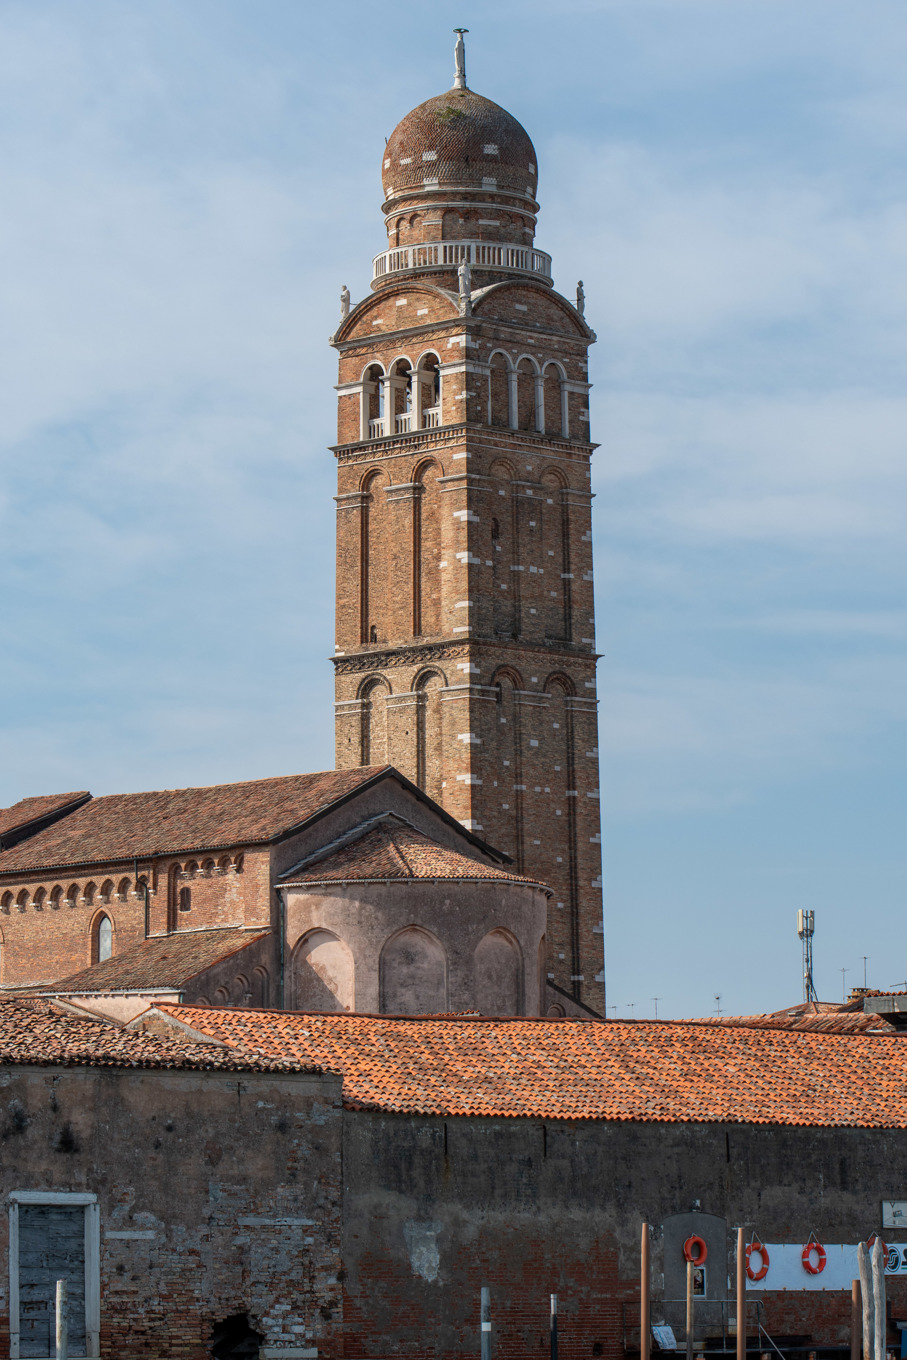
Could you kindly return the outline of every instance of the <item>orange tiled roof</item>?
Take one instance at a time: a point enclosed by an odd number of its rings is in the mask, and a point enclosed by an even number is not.
[[[272,841],[310,818],[325,807],[351,793],[390,767],[384,766],[307,774],[206,787],[95,797],[56,824],[0,854],[0,874],[69,865],[114,861]]]
[[[850,1034],[861,1033],[893,1033],[893,1028],[882,1015],[859,1012],[842,1011],[840,1007],[813,1013],[796,1013],[780,1012],[738,1016],[707,1017],[698,1022],[708,1024],[783,1029],[824,1033]]]
[[[264,937],[268,931],[237,927],[205,930],[181,931],[167,936],[147,939],[130,949],[60,980],[50,986],[41,987],[41,992],[69,993],[137,991],[156,989],[178,990],[193,977]]]
[[[896,1037],[818,1034],[800,1031],[712,1025],[690,1022],[422,1018],[213,1009],[161,1005],[159,1010],[206,1034],[268,1059],[281,1054],[342,1074],[347,1106],[414,1114],[660,1122],[710,1122],[907,1128],[907,1043]]]
[[[41,998],[0,1000],[0,1064],[19,1064],[129,1067],[134,1068],[173,1068],[245,1070],[315,1070],[283,1057],[257,1058],[253,1064],[241,1051],[210,1044],[189,1042],[181,1035],[166,1037],[147,1032],[127,1031],[112,1023],[79,1015]]]
[[[392,813],[365,822],[338,841],[282,875],[283,883],[317,883],[351,881],[426,879],[495,880],[534,885],[535,880],[492,866],[443,846]]]
[[[70,805],[89,799],[91,795],[88,791],[81,791],[61,794],[39,796],[23,799],[8,808],[0,809],[0,839],[6,834],[18,830],[57,812],[61,812]]]

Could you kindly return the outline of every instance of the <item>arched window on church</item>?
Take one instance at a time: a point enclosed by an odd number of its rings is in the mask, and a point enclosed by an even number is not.
[[[101,913],[94,922],[92,934],[92,963],[98,963],[104,961],[112,956],[113,948],[113,931],[111,919],[105,913]]]

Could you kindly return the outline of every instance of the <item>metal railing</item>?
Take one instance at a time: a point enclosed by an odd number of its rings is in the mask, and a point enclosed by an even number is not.
[[[551,255],[533,248],[510,244],[475,241],[449,241],[420,244],[393,248],[377,255],[373,261],[373,280],[404,271],[456,267],[465,261],[472,267],[529,273],[551,279]]]

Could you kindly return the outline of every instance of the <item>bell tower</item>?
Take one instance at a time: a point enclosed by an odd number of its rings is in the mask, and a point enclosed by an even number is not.
[[[573,1001],[605,1014],[592,556],[587,350],[596,337],[584,320],[581,284],[574,304],[553,290],[550,256],[535,248],[537,163],[530,137],[512,115],[467,87],[462,30],[458,33],[454,87],[416,107],[394,129],[381,158],[387,245],[374,259],[371,294],[351,308],[344,288],[341,323],[331,341],[339,355],[336,644],[336,766],[391,762],[477,835],[511,855],[519,869],[553,888],[541,973],[548,983],[545,1010],[571,1014]]]

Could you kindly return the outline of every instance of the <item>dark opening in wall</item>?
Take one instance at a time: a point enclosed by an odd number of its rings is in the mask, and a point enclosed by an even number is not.
[[[259,1356],[261,1343],[265,1337],[252,1327],[247,1314],[236,1314],[228,1317],[221,1322],[214,1324],[211,1335],[211,1354],[214,1360],[236,1360]]]

